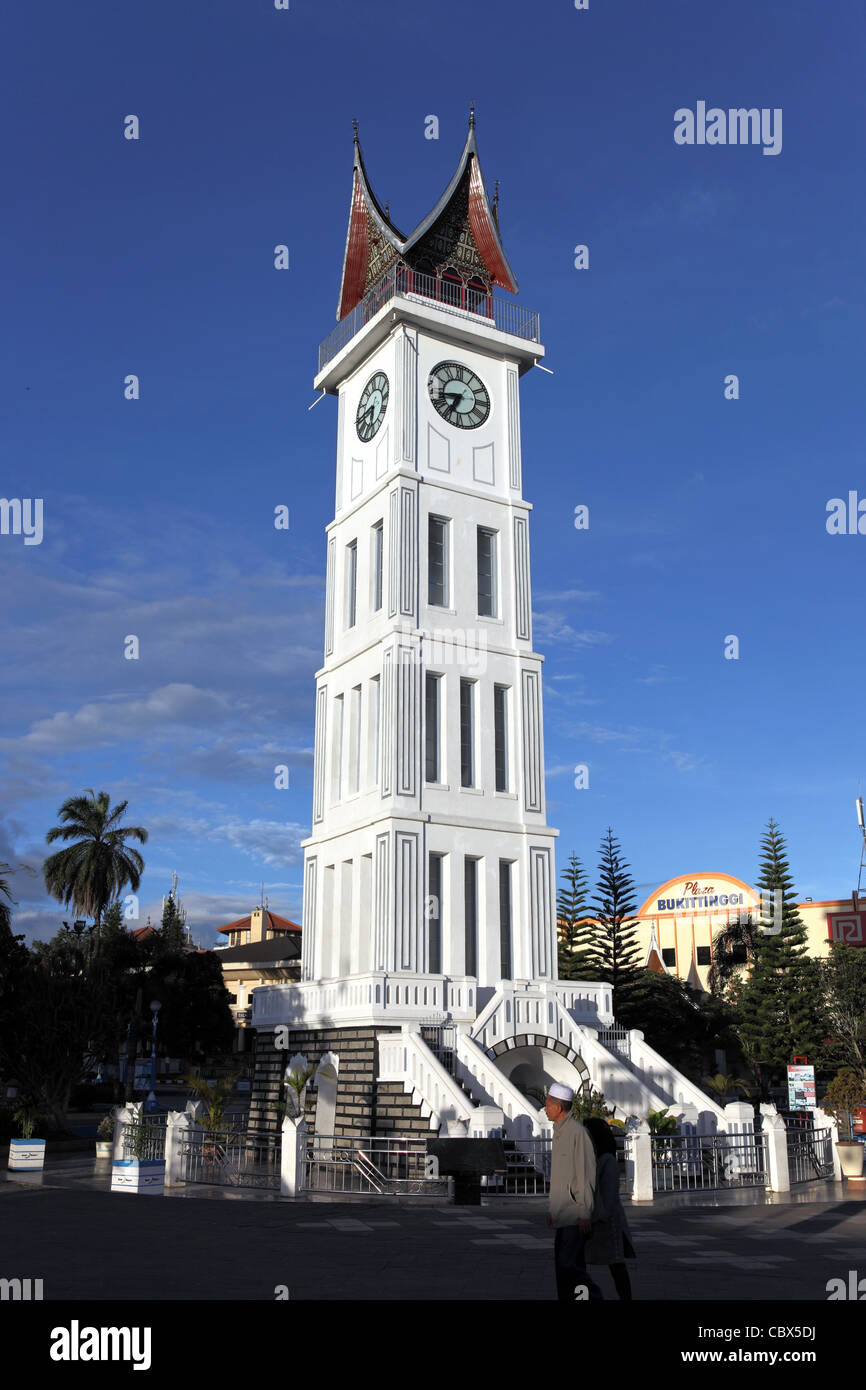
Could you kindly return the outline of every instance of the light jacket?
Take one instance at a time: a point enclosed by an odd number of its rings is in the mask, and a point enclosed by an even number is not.
[[[555,1228],[576,1225],[582,1220],[590,1220],[593,1212],[596,1171],[595,1151],[590,1135],[581,1123],[571,1115],[554,1125],[549,1202],[552,1224]]]

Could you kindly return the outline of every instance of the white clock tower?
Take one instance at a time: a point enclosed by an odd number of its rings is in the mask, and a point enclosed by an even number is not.
[[[554,831],[546,824],[541,661],[532,644],[529,526],[531,505],[523,498],[518,382],[543,356],[537,314],[495,294],[518,289],[500,240],[496,200],[490,201],[482,178],[472,117],[456,173],[434,209],[408,237],[398,230],[371,190],[355,130],[352,196],[336,328],[321,346],[316,386],[338,400],[335,511],[328,528],[324,661],[317,674],[312,834],[305,843],[302,977],[299,984],[258,989],[253,1002],[263,1074],[277,1075],[266,1030],[288,1029],[290,1050],[328,1056],[339,1075],[334,1123],[345,1132],[377,1133],[389,1127],[380,1098],[398,1090],[429,1130],[460,1120],[474,1133],[518,1126],[540,1129],[538,1088],[556,1079],[578,1086],[589,1076],[596,1032],[611,1022],[609,985],[558,981]],[[414,1119],[405,1109],[397,1129]]]

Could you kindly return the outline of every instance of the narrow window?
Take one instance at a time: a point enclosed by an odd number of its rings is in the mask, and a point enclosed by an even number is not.
[[[428,601],[430,605],[449,607],[449,587],[448,520],[430,515],[428,519]]]
[[[342,796],[343,727],[344,699],[343,694],[336,696],[334,703],[333,745],[332,754],[332,774],[333,796],[335,800],[340,800]]]
[[[347,547],[346,562],[346,627],[351,628],[355,625],[356,619],[357,587],[357,540],[353,540]]]
[[[425,680],[425,743],[426,781],[436,783],[440,782],[440,676],[427,673]]]
[[[512,862],[499,860],[500,938],[500,962],[501,978],[509,981],[512,977]]]
[[[372,586],[371,605],[373,612],[382,609],[383,581],[383,521],[379,520],[372,529],[371,582]]]
[[[427,909],[426,913],[428,934],[428,969],[431,974],[441,973],[442,909],[443,855],[432,852],[429,856]]]
[[[357,686],[352,689],[350,742],[349,757],[349,794],[359,793],[360,788],[360,751],[361,729],[361,686]]]
[[[494,740],[495,786],[496,792],[508,792],[508,688],[497,684],[494,688]]]
[[[371,726],[371,746],[369,764],[369,776],[374,786],[380,786],[380,752],[381,730],[381,689],[380,678],[377,674],[371,681],[371,696],[369,717]]]
[[[461,759],[461,787],[471,787],[475,786],[475,764],[474,751],[475,735],[474,704],[475,682],[461,679],[460,684],[460,737]]]
[[[497,561],[496,552],[497,532],[486,528],[477,527],[477,574],[478,616],[496,617],[498,602],[496,576]]]
[[[464,861],[464,915],[465,937],[465,975],[470,976],[477,976],[477,899],[478,859],[466,857]]]

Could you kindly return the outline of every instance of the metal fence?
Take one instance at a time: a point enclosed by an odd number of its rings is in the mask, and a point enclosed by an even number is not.
[[[239,1129],[206,1132],[194,1131],[180,1140],[181,1176],[185,1182],[240,1187],[280,1189],[281,1136],[279,1132],[257,1131],[249,1132]]]
[[[319,346],[319,371],[335,357],[357,332],[379,312],[382,307],[398,294],[436,302],[440,308],[465,318],[480,319],[502,331],[532,341],[540,341],[539,314],[514,302],[488,295],[471,280],[467,282],[429,275],[401,265],[392,267]]]
[[[765,1136],[758,1133],[752,1135],[652,1135],[653,1191],[666,1192],[741,1187],[766,1187],[769,1178]]]
[[[160,1160],[165,1158],[166,1115],[145,1116],[143,1125],[125,1123],[120,1126],[121,1150],[123,1159],[137,1157],[141,1160]]]
[[[598,1035],[598,1041],[604,1046],[630,1059],[630,1034],[628,1029],[617,1027],[599,1030]]]
[[[792,1184],[819,1179],[833,1178],[834,1173],[832,1139],[831,1129],[819,1130],[792,1127],[787,1129],[786,1139],[790,1181]]]
[[[552,1136],[514,1139],[503,1138],[507,1169],[506,1173],[492,1174],[482,1178],[482,1188],[488,1196],[543,1196],[549,1192],[552,1155]]]
[[[448,1192],[448,1179],[434,1177],[435,1165],[428,1163],[425,1137],[320,1136],[311,1138],[308,1143],[305,1164],[304,1185],[308,1191],[388,1196],[438,1195],[445,1197]]]

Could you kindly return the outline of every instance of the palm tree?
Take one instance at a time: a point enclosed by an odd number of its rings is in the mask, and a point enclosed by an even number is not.
[[[724,993],[743,965],[747,965],[753,960],[755,941],[759,930],[749,913],[739,915],[714,935],[712,946],[712,962],[708,977],[711,993]]]
[[[745,1096],[751,1095],[751,1089],[748,1083],[741,1078],[736,1077],[731,1074],[716,1073],[713,1077],[704,1077],[704,1085],[707,1090],[711,1090],[721,1099],[737,1090],[741,1090]]]
[[[11,871],[11,866],[5,862],[0,862],[0,929],[10,927],[11,921],[10,904],[16,905],[5,875]],[[4,895],[7,901],[3,901]]]
[[[87,789],[85,795],[68,798],[57,813],[65,824],[53,828],[45,835],[48,844],[58,839],[75,842],[46,859],[43,868],[46,886],[49,892],[65,906],[71,904],[74,912],[93,918],[97,938],[102,915],[108,905],[128,885],[134,892],[138,889],[145,863],[138,851],[127,846],[125,841],[133,838],[144,844],[149,836],[144,828],[117,825],[129,804],[125,800],[110,811],[110,794]]]

